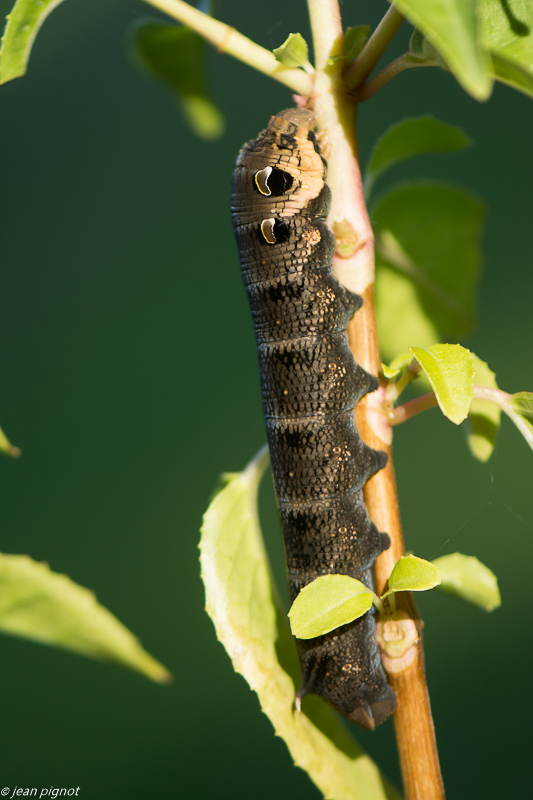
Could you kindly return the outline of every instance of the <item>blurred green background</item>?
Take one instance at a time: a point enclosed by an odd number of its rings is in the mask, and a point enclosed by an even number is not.
[[[2,637],[1,786],[81,786],[79,797],[120,800],[150,797],[283,798],[320,796],[304,774],[296,769],[243,680],[235,675],[204,611],[197,550],[199,522],[221,472],[241,469],[264,441],[253,334],[229,218],[229,185],[236,153],[279,110],[291,104],[290,92],[225,56],[210,53],[211,81],[229,122],[225,136],[215,144],[200,143],[187,131],[171,97],[133,70],[126,53],[126,28],[140,18],[159,16],[150,6],[133,0],[82,0],[61,4],[40,32],[26,77],[0,90],[1,206],[0,425],[24,454],[19,461],[0,459],[0,520],[3,552],[26,553],[90,588],[175,675],[175,684],[165,689],[117,668],[13,638]],[[529,567],[533,553],[532,454],[506,419],[492,461],[482,466],[470,458],[460,431],[433,410],[397,431],[394,445],[407,547],[430,559],[455,550],[476,555],[498,573],[504,606],[490,617],[435,592],[419,599],[426,627],[427,671],[448,798],[527,796],[530,791],[531,641]],[[407,176],[434,176],[465,184],[488,201],[485,266],[478,329],[466,344],[491,365],[505,390],[533,389],[530,349],[531,259],[531,161],[532,101],[500,85],[483,106],[465,96],[450,76],[434,68],[403,74],[360,110],[362,156],[367,156],[374,138],[396,119],[428,112],[464,127],[476,146],[462,153],[421,159],[397,168],[377,189]],[[278,46],[291,31],[308,31],[305,3],[221,1],[218,16],[268,48]],[[391,721],[374,734],[353,731],[392,779],[400,781]],[[344,6],[345,24],[377,23],[388,4],[363,0]],[[281,546],[271,505],[267,507],[267,535],[279,570]],[[404,24],[396,49],[405,48],[411,30]],[[7,14],[11,2],[0,0],[0,11]]]

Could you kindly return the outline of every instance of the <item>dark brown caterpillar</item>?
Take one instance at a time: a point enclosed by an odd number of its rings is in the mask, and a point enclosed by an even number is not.
[[[232,215],[240,256],[243,277],[251,307],[258,346],[263,402],[274,481],[283,531],[291,600],[316,577],[330,573],[344,573],[372,586],[371,566],[379,553],[389,545],[388,536],[380,535],[368,515],[361,492],[367,479],[384,466],[387,456],[364,445],[358,433],[353,410],[360,397],[378,387],[378,381],[356,364],[347,344],[346,324],[362,303],[361,298],[341,286],[331,272],[336,241],[326,224],[331,192],[325,181],[326,166],[313,133],[317,123],[311,111],[291,109],[272,118],[267,129],[241,149],[232,183]],[[373,611],[327,635],[308,640],[297,640],[303,674],[298,699],[309,693],[320,694],[347,718],[371,730],[395,709],[395,695],[386,682],[376,641]]]

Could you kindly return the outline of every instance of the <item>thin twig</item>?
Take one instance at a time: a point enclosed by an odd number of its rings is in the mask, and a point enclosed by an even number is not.
[[[379,374],[380,362],[373,297],[374,263],[373,236],[365,204],[356,143],[356,107],[353,97],[339,86],[337,74],[327,61],[341,41],[342,32],[336,0],[309,0],[316,55],[316,73],[314,103],[321,127],[325,128],[331,147],[328,168],[328,182],[332,191],[332,207],[329,219],[330,224],[342,219],[343,229],[351,225],[357,246],[348,258],[335,257],[335,270],[338,278],[348,287],[363,296],[363,307],[354,316],[348,328],[349,342],[356,361],[373,374]],[[398,607],[418,626],[419,640],[413,647],[413,658],[401,672],[388,675],[398,698],[395,726],[407,800],[443,800],[444,795],[425,677],[419,616],[410,593],[402,593],[398,600]],[[389,464],[366,483],[365,497],[369,512],[379,529],[390,534],[392,546],[377,559],[375,566],[376,592],[381,595],[394,565],[405,552],[398,508],[398,501],[390,447],[392,432],[382,411],[380,392],[366,397],[355,409],[362,440],[374,448],[388,451]],[[383,47],[384,36],[374,53]],[[372,68],[369,57],[366,66]]]
[[[411,68],[418,67],[436,66],[436,62],[430,61],[424,58],[418,59],[407,52],[390,63],[374,76],[373,78],[362,85],[358,93],[358,100],[361,102],[369,99],[401,72]]]
[[[273,53],[257,44],[240,33],[230,26],[205,14],[182,0],[144,0],[151,5],[163,11],[194,30],[217,48],[220,52],[228,54],[287,86],[299,95],[310,96],[313,90],[313,78],[303,70],[283,67],[276,59]]]
[[[402,23],[403,17],[393,4],[389,9],[357,58],[345,73],[345,83],[348,88],[355,89],[361,86],[369,76]]]
[[[394,426],[402,423],[422,412],[433,407],[437,406],[437,400],[434,393],[430,392],[419,396],[394,409],[389,416],[390,424]]]

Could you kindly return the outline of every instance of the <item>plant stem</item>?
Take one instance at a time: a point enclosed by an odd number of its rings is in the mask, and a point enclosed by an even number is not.
[[[313,101],[320,125],[326,132],[331,148],[328,164],[328,182],[332,191],[332,206],[329,218],[330,225],[342,219],[343,227],[352,226],[357,247],[345,258],[336,255],[334,263],[336,275],[342,283],[363,297],[363,306],[354,316],[348,328],[349,342],[356,361],[373,374],[379,374],[380,362],[373,298],[374,266],[373,235],[365,204],[356,143],[356,107],[353,97],[343,90],[336,68],[341,62],[328,66],[327,59],[335,53],[342,40],[342,29],[336,0],[309,0],[309,5],[316,58],[315,92]],[[443,800],[444,796],[425,678],[421,635],[414,657],[403,672],[388,675],[398,698],[395,726],[407,800]],[[388,465],[366,483],[365,498],[370,515],[380,530],[387,532],[391,538],[391,547],[379,556],[375,565],[376,593],[380,595],[396,561],[405,554],[391,451],[392,430],[382,411],[383,390],[366,396],[355,408],[361,439],[374,448],[388,451]],[[402,20],[401,16],[392,8],[374,35],[371,48],[366,53],[358,68],[359,80],[371,70]],[[416,623],[421,634],[421,623],[410,593],[401,593],[397,603]]]
[[[437,406],[437,400],[434,393],[430,392],[419,396],[394,409],[390,416],[390,425],[396,425],[401,424],[421,412]]]
[[[258,45],[238,32],[232,27],[198,10],[182,0],[144,0],[151,5],[168,14],[194,30],[211,43],[221,52],[229,54],[252,67],[285,85],[300,95],[307,96],[311,95],[313,90],[313,78],[303,70],[283,67],[276,59],[272,52]]]
[[[403,17],[393,4],[387,12],[370,38],[360,54],[349,68],[345,74],[345,83],[348,88],[355,89],[361,86],[369,76],[402,23]]]
[[[393,61],[384,68],[373,78],[369,81],[363,84],[358,93],[358,100],[361,102],[367,100],[371,97],[396,76],[405,70],[415,67],[432,66],[436,66],[436,63],[422,58],[418,59],[406,53]]]

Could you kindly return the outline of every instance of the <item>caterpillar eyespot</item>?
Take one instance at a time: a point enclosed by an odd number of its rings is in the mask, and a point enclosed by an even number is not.
[[[354,406],[363,395],[378,388],[378,381],[355,362],[348,346],[346,330],[350,318],[361,307],[362,299],[339,284],[332,271],[335,240],[326,223],[331,193],[325,179],[327,166],[314,133],[316,122],[313,113],[302,109],[288,109],[273,117],[267,128],[240,150],[232,185],[232,214],[244,281],[252,312],[257,342],[265,419],[292,601],[303,587],[322,574],[345,573],[372,587],[371,567],[378,554],[390,544],[388,536],[377,531],[364,505],[362,490],[367,479],[384,466],[387,456],[364,445],[355,426]],[[315,639],[297,641],[302,667],[302,683],[297,695],[297,708],[302,697],[312,693],[321,695],[351,721],[371,730],[394,711],[395,695],[386,682],[376,641],[373,610],[356,621]]]

